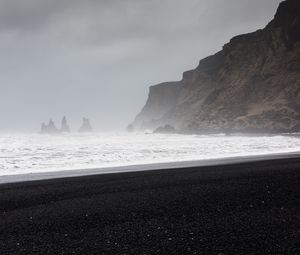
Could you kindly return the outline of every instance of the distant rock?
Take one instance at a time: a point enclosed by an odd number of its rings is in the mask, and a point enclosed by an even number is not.
[[[162,127],[158,127],[154,132],[155,133],[168,134],[172,134],[177,133],[176,129],[172,126],[167,124],[168,125],[166,125]]]
[[[87,132],[91,132],[93,131],[92,127],[88,118],[83,118],[83,122],[81,128],[80,126],[79,132],[83,133]]]
[[[55,126],[54,122],[51,118],[48,124],[45,124],[44,121],[41,125],[41,129],[40,133],[43,134],[60,134],[69,133],[70,131],[70,126],[68,125],[67,118],[64,116],[62,119],[61,124],[61,128],[59,129]],[[79,130],[79,132],[91,132],[93,131],[92,127],[88,118],[83,118],[83,122]]]
[[[134,128],[132,124],[131,124],[129,125],[128,125],[126,129],[128,133],[129,132],[131,132],[129,133],[134,132]]]
[[[64,116],[62,120],[61,127],[60,131],[63,133],[67,133],[70,132],[70,128],[67,122],[67,120],[65,116]]]
[[[47,127],[45,123],[43,122],[41,125],[41,133],[46,133],[47,131]]]
[[[41,128],[41,133],[44,134],[55,134],[60,133],[60,130],[57,129],[52,119],[51,118],[49,122],[47,126],[45,123],[42,123]]]
[[[221,132],[234,133],[265,132],[269,133],[284,132],[300,132],[300,0],[286,0],[281,3],[273,20],[264,28],[252,33],[237,36],[230,40],[221,51],[200,61],[199,65],[193,70],[184,73],[181,81],[169,82],[150,87],[148,99],[145,106],[132,124],[135,130],[153,130],[168,124],[183,132],[194,133],[217,133]]]

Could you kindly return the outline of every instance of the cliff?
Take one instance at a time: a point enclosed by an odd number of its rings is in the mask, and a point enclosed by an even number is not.
[[[197,68],[184,73],[181,81],[164,83],[150,87],[149,96],[145,106],[132,124],[135,130],[151,129],[153,130],[161,126],[170,125],[183,132],[289,132],[300,131],[300,0],[288,0],[281,3],[274,18],[265,28],[249,34],[240,35],[231,39],[229,43],[225,45],[221,51],[200,61]]]

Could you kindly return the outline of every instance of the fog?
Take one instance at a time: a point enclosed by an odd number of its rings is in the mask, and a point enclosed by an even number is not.
[[[149,86],[160,82],[181,79],[182,72],[196,67],[200,59],[216,52],[232,37],[238,34],[254,31],[265,26],[272,18],[280,1],[275,0],[155,0],[27,0],[0,0],[0,131],[38,131],[41,121],[47,121],[52,117],[58,125],[62,116],[67,116],[73,130],[79,128],[82,116],[89,117],[96,130],[109,130],[122,129],[133,120],[146,101]]]

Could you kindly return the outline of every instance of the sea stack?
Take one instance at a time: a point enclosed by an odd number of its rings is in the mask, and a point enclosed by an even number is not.
[[[83,122],[81,128],[80,126],[79,132],[84,133],[88,132],[92,132],[93,131],[92,127],[88,118],[83,118]]]
[[[41,125],[41,133],[46,133],[47,129],[47,127],[45,123],[43,122]]]
[[[70,132],[70,128],[67,122],[67,120],[65,116],[64,116],[61,123],[61,131],[60,129],[61,133],[68,133]]]
[[[51,118],[49,122],[47,126],[45,123],[42,123],[41,128],[41,133],[44,134],[56,134],[60,132],[56,127],[52,119]]]

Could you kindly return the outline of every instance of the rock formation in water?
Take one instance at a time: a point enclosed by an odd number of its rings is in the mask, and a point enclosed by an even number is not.
[[[46,134],[47,127],[45,123],[43,122],[41,125],[41,131],[40,132],[44,134],[45,132]]]
[[[252,33],[237,36],[230,40],[221,51],[200,61],[196,69],[185,72],[181,81],[164,83],[151,87],[147,102],[141,112],[136,118],[132,125],[135,130],[154,129],[168,124],[183,132],[287,132],[300,131],[300,0],[287,0],[281,3],[274,18],[265,28]]]
[[[65,133],[70,132],[70,128],[67,122],[67,121],[66,117],[63,117],[61,127],[60,129],[56,128],[56,127],[52,119],[50,119],[49,123],[47,125],[43,122],[41,126],[41,133],[44,134],[54,134]]]
[[[83,118],[83,122],[81,128],[80,126],[79,132],[92,132],[93,130],[91,125],[89,119],[85,118]]]
[[[45,123],[42,123],[41,128],[41,133],[44,134],[56,134],[61,132],[56,128],[56,127],[52,119],[51,118],[47,126]]]
[[[155,133],[168,134],[172,134],[177,133],[176,129],[170,125],[166,124],[168,125],[166,125],[162,127],[158,127],[154,132]]]
[[[67,133],[70,132],[70,128],[67,122],[67,120],[65,116],[64,116],[61,123],[61,127],[60,131],[63,133]]]
[[[126,132],[132,133],[130,132],[134,132],[134,128],[132,124],[129,124],[126,129],[128,131]]]

